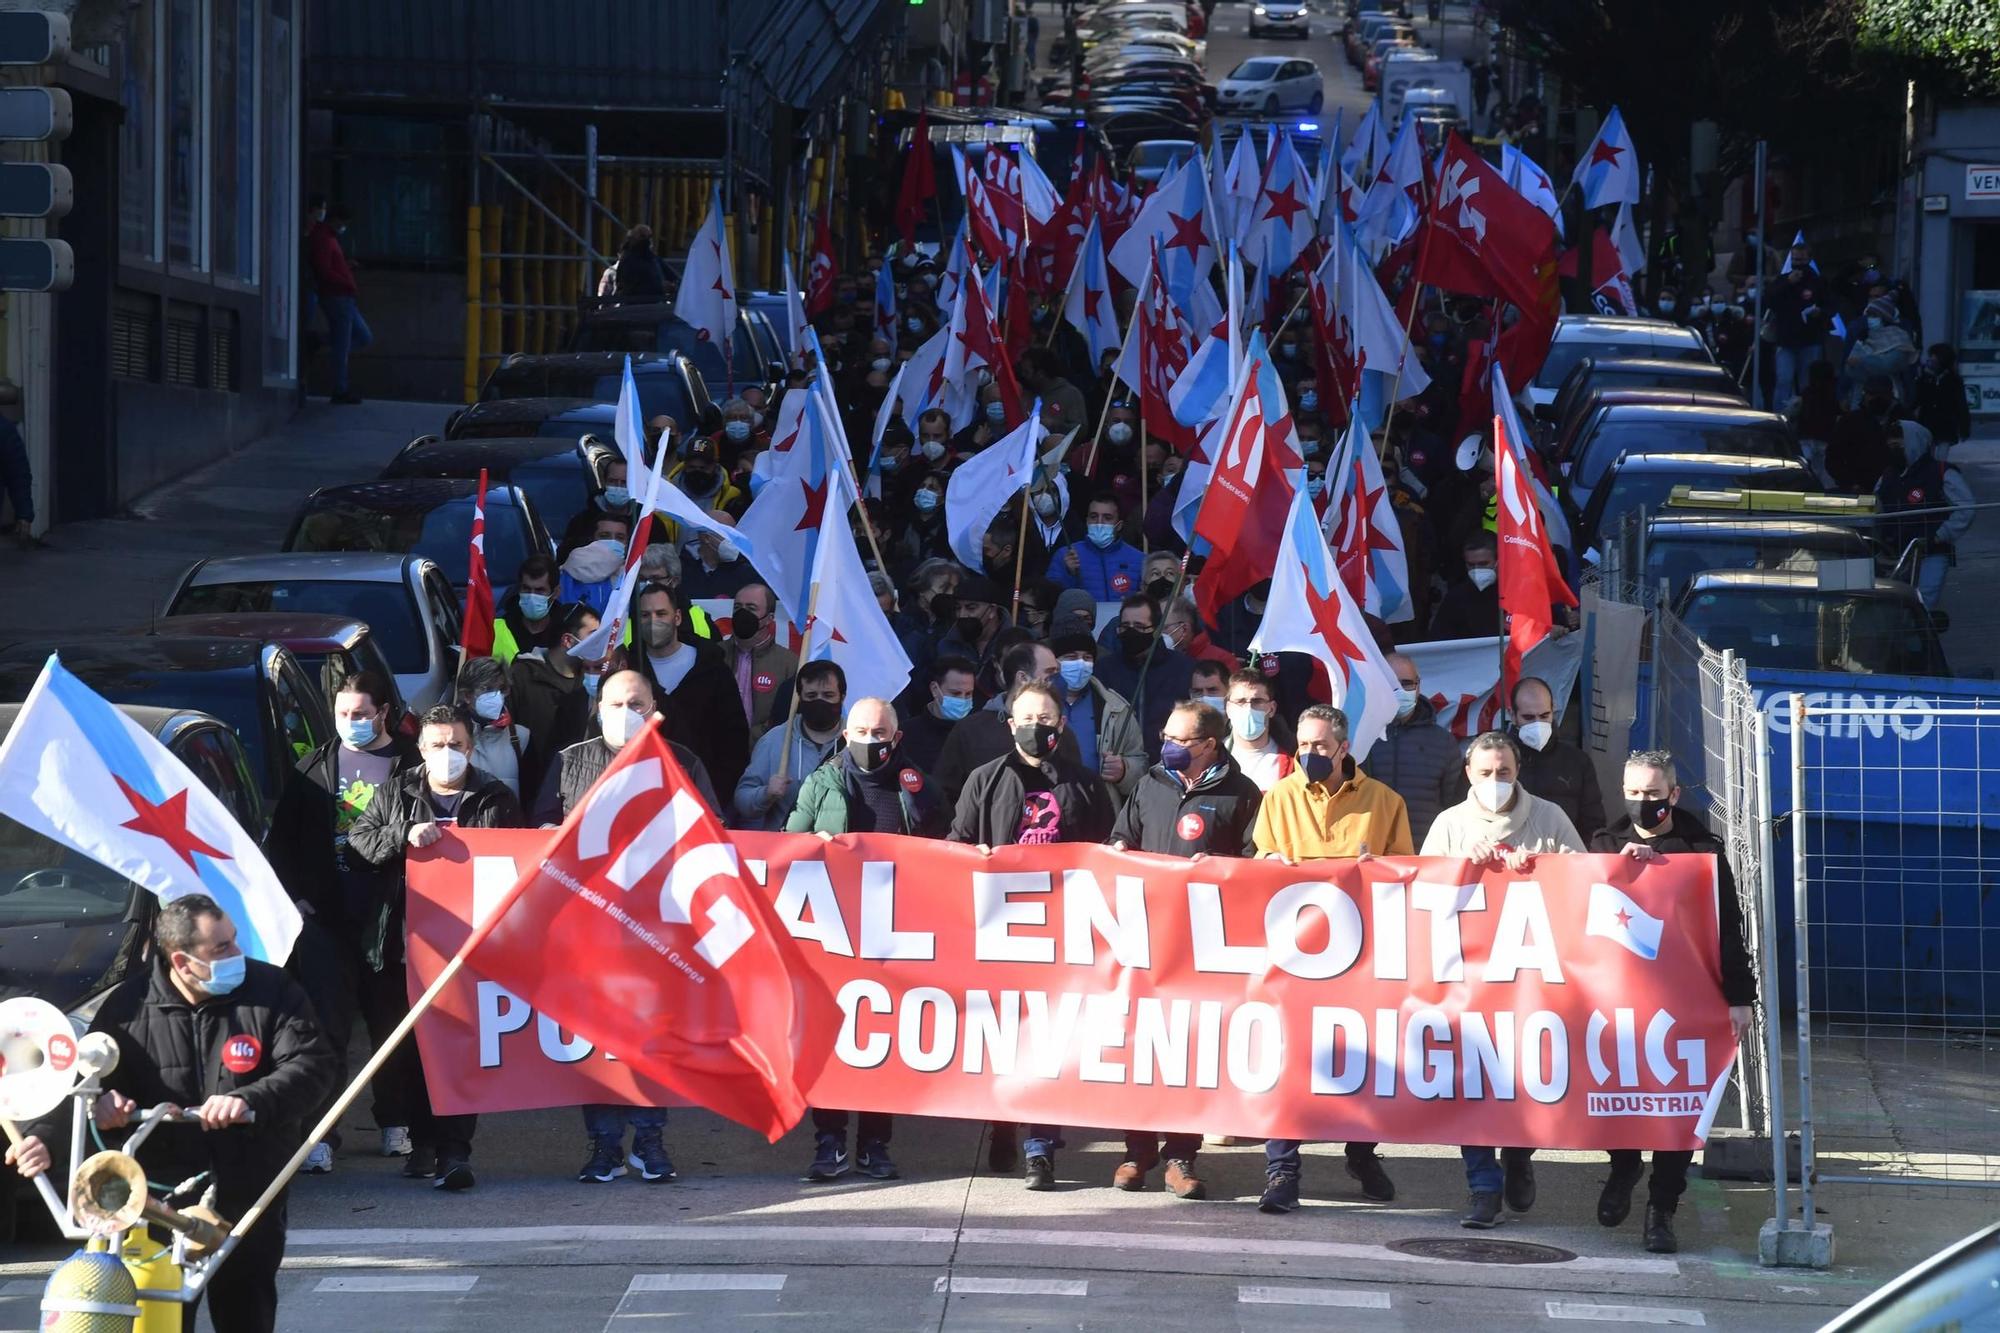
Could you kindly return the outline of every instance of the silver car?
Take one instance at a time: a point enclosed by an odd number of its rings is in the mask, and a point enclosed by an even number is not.
[[[455,671],[461,621],[460,600],[436,563],[420,555],[390,553],[290,553],[201,560],[189,569],[166,602],[165,616],[273,611],[341,615],[366,622],[395,674],[397,684],[408,707],[417,713],[448,696]]]

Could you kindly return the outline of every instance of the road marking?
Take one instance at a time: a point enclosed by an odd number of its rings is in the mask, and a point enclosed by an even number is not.
[[[819,1247],[830,1245],[959,1244],[973,1246],[1034,1246],[1070,1249],[1114,1249],[1256,1258],[1302,1258],[1491,1271],[1492,1266],[1402,1253],[1381,1245],[1345,1242],[1133,1233],[1065,1229],[775,1225],[693,1224],[689,1225],[590,1225],[420,1228],[335,1228],[294,1230],[288,1233],[288,1245],[299,1248],[404,1248],[419,1246],[465,1250],[501,1245],[560,1247],[609,1243],[678,1244],[705,1242],[765,1244],[793,1242]],[[1679,1277],[1679,1263],[1673,1259],[1620,1255],[1577,1259],[1536,1266],[1550,1272]]]
[[[781,1291],[788,1277],[784,1274],[735,1273],[689,1273],[642,1274],[632,1277],[627,1289],[627,1295],[644,1292],[732,1291]]]
[[[934,1282],[934,1294],[1036,1296],[1085,1297],[1088,1293],[1088,1282],[1084,1280],[989,1278],[954,1274],[950,1276],[938,1276]]]
[[[478,1280],[477,1275],[379,1276],[330,1276],[321,1279],[313,1288],[314,1293],[401,1293],[424,1292],[468,1292]]]
[[[1697,1310],[1654,1307],[1592,1304],[1575,1302],[1549,1301],[1546,1306],[1551,1319],[1704,1327],[1706,1323],[1704,1315]]]
[[[1238,1304],[1328,1307],[1387,1310],[1392,1307],[1389,1293],[1376,1291],[1245,1285],[1238,1288]]]

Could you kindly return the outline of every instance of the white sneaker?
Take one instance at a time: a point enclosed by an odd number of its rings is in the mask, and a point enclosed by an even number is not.
[[[315,1144],[309,1153],[302,1168],[306,1174],[330,1174],[334,1167],[333,1154],[329,1144],[323,1141]]]
[[[409,1156],[413,1150],[408,1128],[403,1126],[390,1126],[381,1129],[381,1155],[388,1157],[398,1157]]]

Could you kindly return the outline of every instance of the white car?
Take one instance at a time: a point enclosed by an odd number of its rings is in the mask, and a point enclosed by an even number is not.
[[[1311,35],[1309,18],[1304,0],[1262,0],[1252,6],[1248,29],[1251,38],[1281,36],[1307,39]]]
[[[1316,113],[1323,107],[1325,98],[1323,75],[1311,61],[1276,57],[1254,57],[1243,62],[1217,86],[1217,109],[1225,113],[1250,113],[1270,115],[1292,110]]]

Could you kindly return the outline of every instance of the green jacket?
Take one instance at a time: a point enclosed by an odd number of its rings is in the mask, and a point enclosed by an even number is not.
[[[801,784],[796,803],[785,824],[786,832],[807,832],[837,835],[851,831],[851,803],[860,800],[854,775],[849,773],[841,751],[812,771]],[[880,831],[920,836],[941,836],[947,826],[949,813],[936,782],[914,766],[902,765],[900,770],[903,828]]]

